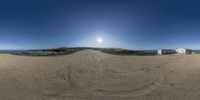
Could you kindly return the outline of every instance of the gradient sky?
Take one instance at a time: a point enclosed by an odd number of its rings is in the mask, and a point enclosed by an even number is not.
[[[200,2],[196,0],[134,0],[0,0],[0,49],[25,49],[46,48],[87,46],[88,47],[114,47],[136,49],[147,49],[170,48],[177,48],[182,47],[194,49],[200,49]],[[99,36],[105,41],[102,43],[97,43],[96,40]]]

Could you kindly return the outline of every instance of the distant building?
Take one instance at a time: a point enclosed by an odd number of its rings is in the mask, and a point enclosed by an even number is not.
[[[164,55],[177,53],[174,51],[176,50],[168,49],[159,49],[158,51],[157,49],[157,53],[160,55]]]
[[[177,54],[192,54],[192,50],[190,49],[182,48],[180,48],[176,50]]]

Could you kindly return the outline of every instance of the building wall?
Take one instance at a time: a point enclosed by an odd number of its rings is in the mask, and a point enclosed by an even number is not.
[[[156,52],[160,55],[173,54],[175,53],[175,51],[170,49],[161,49]]]
[[[162,55],[162,50],[158,50],[157,54],[158,53],[160,55]]]
[[[180,48],[181,49],[178,49],[175,51],[179,54],[192,54],[192,50],[188,49]]]

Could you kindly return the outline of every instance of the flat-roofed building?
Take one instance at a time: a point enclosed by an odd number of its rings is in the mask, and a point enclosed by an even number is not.
[[[164,55],[177,53],[174,51],[176,50],[170,49],[159,49],[158,51],[157,49],[157,53],[160,55]]]
[[[192,54],[192,50],[190,49],[182,48],[180,48],[176,50],[177,54]]]

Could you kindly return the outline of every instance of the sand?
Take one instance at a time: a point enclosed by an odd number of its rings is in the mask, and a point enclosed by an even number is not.
[[[69,55],[50,57],[41,57],[19,56],[4,54],[0,54],[0,100],[200,100],[200,55],[176,55],[154,56],[123,56],[107,54],[98,51],[90,50],[85,50]]]

